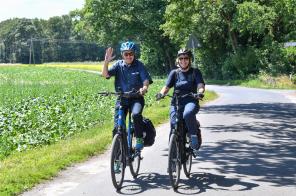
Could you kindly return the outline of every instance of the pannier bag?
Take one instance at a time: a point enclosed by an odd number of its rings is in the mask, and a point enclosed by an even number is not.
[[[153,124],[150,119],[144,118],[143,119],[143,124],[144,124],[143,128],[144,128],[143,132],[144,142],[144,146],[147,147],[152,146],[154,144],[156,135],[156,131]]]

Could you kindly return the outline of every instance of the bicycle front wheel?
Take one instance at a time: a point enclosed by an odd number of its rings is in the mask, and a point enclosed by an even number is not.
[[[192,165],[192,151],[190,147],[190,139],[188,135],[185,136],[186,140],[184,148],[185,158],[184,162],[182,163],[184,172],[187,178],[191,177],[190,176]]]
[[[133,177],[135,178],[137,177],[139,173],[141,160],[141,156],[140,152],[136,152],[135,149],[132,149],[131,156],[129,160],[130,167],[130,171]]]
[[[189,178],[190,176],[192,164],[192,153],[188,151],[187,153],[186,151],[186,162],[183,163],[183,169],[186,176],[187,177]]]
[[[178,145],[177,136],[174,134],[172,134],[170,139],[168,157],[168,171],[171,184],[174,189],[175,189],[178,187],[180,176],[180,171],[181,167],[180,160],[180,153]]]
[[[111,174],[112,182],[115,188],[118,190],[122,187],[122,185],[124,178],[126,163],[126,157],[123,145],[123,141],[121,136],[118,134],[116,134],[113,139],[112,143],[111,152]]]

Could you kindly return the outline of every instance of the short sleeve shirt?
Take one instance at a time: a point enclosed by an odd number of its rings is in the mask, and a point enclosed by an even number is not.
[[[134,90],[132,89],[138,90],[143,87],[143,81],[148,80],[151,84],[152,82],[150,75],[146,69],[145,70],[144,64],[136,59],[135,59],[131,65],[129,66],[123,61],[125,60],[120,60],[113,64],[111,68],[108,69],[109,78],[113,76],[115,77],[115,91],[121,91],[126,92]]]
[[[193,93],[197,93],[197,87],[199,83],[205,84],[201,73],[199,69],[195,68],[190,68],[187,72],[183,72],[177,69],[171,71],[166,82],[166,87],[170,88],[174,87],[174,91],[177,90],[179,91],[181,95],[186,94],[191,92]],[[196,100],[190,97],[187,97],[180,100],[182,105],[192,101]],[[172,100],[172,104],[174,105],[174,100]]]

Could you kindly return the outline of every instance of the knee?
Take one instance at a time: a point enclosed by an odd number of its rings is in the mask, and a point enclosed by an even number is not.
[[[195,114],[193,112],[187,111],[189,112],[185,112],[183,113],[183,117],[186,121],[186,119],[190,119],[195,118]]]

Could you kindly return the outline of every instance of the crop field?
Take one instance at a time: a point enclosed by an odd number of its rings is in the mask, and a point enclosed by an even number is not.
[[[76,133],[84,130],[94,125],[103,124],[108,121],[113,121],[113,109],[115,98],[97,96],[97,92],[102,91],[113,91],[113,85],[114,81],[106,80],[97,74],[66,69],[50,67],[22,66],[13,66],[11,67],[0,67],[0,160],[6,157],[15,151],[21,151],[43,145],[47,145],[68,137]],[[156,80],[149,90],[149,92],[146,96],[146,107],[151,106],[154,102],[154,96],[165,82],[162,80]]]

